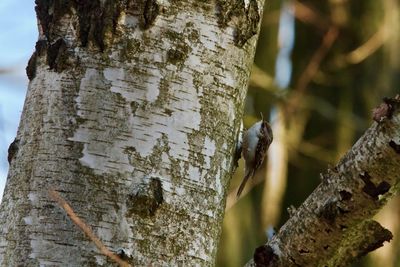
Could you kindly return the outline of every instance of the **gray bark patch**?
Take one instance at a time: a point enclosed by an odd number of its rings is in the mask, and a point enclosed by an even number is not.
[[[155,20],[159,13],[159,6],[156,0],[145,0],[143,6],[143,10],[141,18],[141,22],[140,25],[142,29],[148,29],[153,25]]]
[[[395,109],[399,107],[400,103],[400,97],[396,96],[395,98],[389,98],[387,97],[383,98],[383,103],[382,103],[377,107],[373,110],[373,119],[378,123],[383,121],[386,119],[391,119],[394,113]]]
[[[225,27],[232,21],[235,27],[235,31],[234,35],[235,45],[242,47],[247,41],[249,39],[256,34],[258,29],[258,25],[261,19],[257,1],[255,0],[250,0],[247,8],[244,0],[230,0],[226,1],[218,0],[216,2],[217,7],[217,11],[218,21],[220,27]]]
[[[347,201],[351,199],[352,197],[352,196],[351,192],[350,192],[346,190],[342,190],[340,191],[339,192],[340,196],[342,201]]]
[[[35,49],[34,53],[33,53],[28,62],[28,64],[26,68],[26,73],[29,80],[33,80],[36,75],[36,73],[38,57],[40,57],[44,52],[47,48],[47,41],[45,40],[40,40],[36,42]]]
[[[264,245],[255,249],[254,255],[253,257],[255,265],[255,266],[259,267],[266,266],[271,266],[278,258],[275,254],[273,249],[269,246]]]
[[[322,218],[326,220],[328,223],[333,224],[338,216],[343,215],[349,212],[350,211],[345,210],[344,208],[340,207],[338,201],[334,200],[330,200],[319,209],[317,211],[317,216]]]
[[[393,234],[388,230],[384,228],[378,223],[374,221],[372,221],[365,230],[364,234],[367,236],[372,236],[372,242],[366,242],[360,247],[360,251],[358,251],[358,257],[356,258],[360,258],[373,251],[381,247],[382,247],[384,242],[389,242],[393,238]]]
[[[42,30],[48,41],[55,39],[55,37],[59,37],[57,30],[60,22],[60,18],[61,18],[66,14],[71,12],[71,6],[74,1],[72,0],[55,0],[51,1],[47,0],[35,0],[36,6],[35,8],[38,20],[39,20]]]
[[[190,51],[190,47],[185,43],[181,43],[183,44],[178,45],[174,48],[169,49],[167,53],[167,61],[175,65],[182,63],[186,60]]]
[[[133,260],[132,255],[129,255],[123,248],[119,248],[116,252],[116,253],[122,260],[126,261],[134,266],[134,264]]]
[[[373,199],[378,200],[379,195],[382,195],[389,191],[391,187],[391,185],[385,181],[382,181],[377,187],[371,180],[371,176],[366,172],[364,173],[359,175],[359,177],[363,180],[364,184],[363,191],[364,192],[373,198]]]
[[[50,45],[47,50],[47,62],[49,66],[49,68],[58,72],[61,72],[68,67],[68,51],[67,45],[63,38],[59,38],[56,42]]]
[[[144,183],[135,188],[133,192],[128,195],[127,203],[129,216],[133,213],[137,214],[143,217],[153,216],[162,203],[163,201],[163,195],[162,184],[159,178],[152,178],[146,183]]]
[[[37,54],[35,51],[30,58],[28,62],[28,64],[26,68],[26,72],[27,76],[30,81],[33,80],[36,74],[37,58]]]
[[[392,139],[389,143],[389,146],[398,154],[400,154],[400,144],[398,144],[394,141]]]
[[[77,0],[75,4],[75,8],[78,12],[80,32],[81,45],[86,47],[90,40],[101,49],[99,50],[104,51],[111,43],[117,27],[119,16],[124,8],[123,1],[108,0],[104,1],[97,0],[87,1],[81,1]]]
[[[19,147],[19,141],[18,139],[14,139],[14,140],[10,145],[8,149],[8,161],[10,165],[12,161],[16,155],[18,151]]]
[[[36,5],[35,9],[43,32],[49,42],[51,42],[59,37],[58,30],[62,27],[61,20],[62,17],[67,14],[71,14],[71,10],[76,10],[79,21],[79,36],[82,46],[85,48],[90,41],[103,51],[105,50],[112,41],[112,38],[115,32],[119,17],[122,11],[126,6],[125,1],[105,0],[106,1],[96,0],[89,1],[79,0],[56,0],[52,1],[40,0],[36,0]]]

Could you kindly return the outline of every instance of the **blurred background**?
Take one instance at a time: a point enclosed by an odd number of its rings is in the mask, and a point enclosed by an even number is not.
[[[372,123],[371,112],[381,101],[383,97],[400,93],[400,0],[372,1],[341,0],[275,1],[267,0],[247,98],[244,121],[245,127],[249,127],[260,118],[260,112],[272,122],[274,134],[274,141],[270,148],[267,161],[247,187],[238,202],[235,198],[236,190],[243,176],[243,161],[239,167],[231,183],[231,190],[227,202],[226,212],[217,263],[219,267],[232,267],[241,266],[253,256],[254,249],[266,242],[268,229],[272,227],[279,229],[289,217],[287,210],[300,205],[320,182],[319,174],[338,161]],[[385,267],[400,266],[400,198],[395,198],[375,217],[383,226],[391,230],[395,238],[384,246],[352,266]]]
[[[288,218],[288,208],[298,207],[319,183],[319,174],[329,166],[334,165],[371,124],[371,110],[380,103],[383,96],[393,96],[400,92],[400,0],[377,1],[373,0],[277,1],[266,0],[266,4],[256,56],[252,72],[244,119],[245,128],[260,119],[260,113],[270,118],[274,132],[274,141],[264,166],[248,184],[240,200],[236,200],[236,190],[243,176],[243,161],[239,166],[231,183],[217,262],[218,267],[232,267],[241,266],[251,258],[255,248],[266,242],[268,229],[273,228],[279,229]],[[36,18],[34,11],[34,0],[0,0],[0,196],[3,190],[8,169],[7,150],[15,136],[28,82],[25,72],[26,64],[33,51],[37,36]],[[400,266],[400,242],[398,238],[400,227],[400,198],[395,198],[377,216],[377,220],[384,226],[391,230],[395,239],[353,266]]]

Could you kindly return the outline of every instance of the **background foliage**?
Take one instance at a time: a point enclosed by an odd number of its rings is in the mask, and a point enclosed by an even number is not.
[[[289,217],[288,209],[299,206],[318,184],[320,174],[330,165],[334,165],[371,124],[371,110],[386,96],[393,96],[399,92],[400,43],[399,34],[399,1],[394,0],[380,1],[366,0],[362,1],[338,0],[321,1],[309,0],[305,1],[267,1],[246,106],[244,120],[246,128],[260,118],[260,113],[269,114],[274,128],[274,147],[270,148],[269,158],[252,182],[250,191],[237,201],[233,196],[243,174],[242,165],[237,170],[231,184],[231,193],[228,199],[218,259],[218,266],[241,266],[251,258],[255,248],[266,242],[269,226],[279,229]],[[353,266],[400,266],[400,256],[399,241],[400,199],[396,198],[375,218],[394,233],[395,239]]]

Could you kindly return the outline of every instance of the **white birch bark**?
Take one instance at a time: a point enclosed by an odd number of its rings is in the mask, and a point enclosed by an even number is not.
[[[123,249],[128,255],[127,260],[137,266],[172,266],[213,265],[223,218],[226,192],[233,167],[233,158],[250,69],[252,63],[263,4],[263,0],[233,1],[169,1],[163,0],[129,1],[101,0],[87,1],[48,1],[36,0],[40,34],[36,50],[27,67],[30,82],[16,141],[10,150],[10,169],[0,212],[0,266],[110,266],[110,262],[68,217],[58,204],[49,197],[49,190],[55,190],[64,198],[110,250]]]

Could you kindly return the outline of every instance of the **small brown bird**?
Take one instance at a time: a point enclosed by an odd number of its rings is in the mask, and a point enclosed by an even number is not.
[[[239,197],[243,190],[245,185],[249,178],[253,177],[256,171],[261,165],[265,157],[266,152],[273,140],[273,135],[272,130],[269,124],[266,120],[262,119],[262,120],[256,123],[245,132],[243,139],[242,150],[242,154],[245,161],[245,175],[237,193],[237,197]]]

